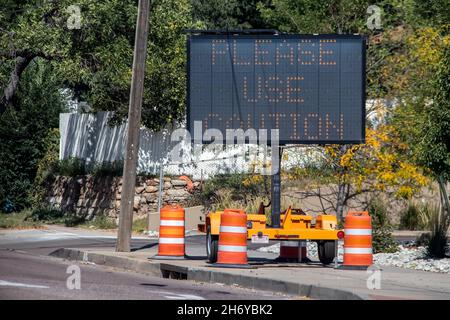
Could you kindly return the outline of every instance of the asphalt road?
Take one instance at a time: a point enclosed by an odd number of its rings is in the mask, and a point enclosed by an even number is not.
[[[50,232],[35,230],[0,233],[0,299],[165,299],[181,300],[186,299],[198,300],[211,299],[250,299],[254,300],[263,299],[291,299],[295,297],[216,284],[200,283],[184,280],[165,279],[147,275],[117,270],[111,268],[63,260],[47,256],[51,252],[62,247],[83,247],[98,248],[114,246],[115,240],[112,236],[76,235],[56,231]],[[69,289],[67,285],[68,279],[73,273],[66,273],[71,265],[77,265],[80,269],[80,289]],[[133,251],[157,241],[152,239],[136,239],[132,241]],[[200,236],[188,237],[190,242],[202,244],[205,238]],[[73,286],[74,282],[69,280],[69,287]]]

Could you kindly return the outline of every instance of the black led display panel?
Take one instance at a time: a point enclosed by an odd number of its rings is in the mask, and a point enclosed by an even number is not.
[[[365,139],[365,38],[358,35],[233,35],[229,34],[188,36],[188,94],[187,127],[194,140],[194,122],[199,121],[203,132],[207,129],[219,129],[225,138],[227,129],[256,129],[279,129],[279,144],[332,144],[362,143]]]

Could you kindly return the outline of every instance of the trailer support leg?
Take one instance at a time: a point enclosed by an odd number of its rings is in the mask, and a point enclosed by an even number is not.
[[[282,148],[278,147],[271,150],[272,164],[271,187],[271,206],[272,210],[271,215],[271,228],[280,228],[281,226],[280,220],[281,202],[281,174],[280,176],[281,168],[281,164]]]

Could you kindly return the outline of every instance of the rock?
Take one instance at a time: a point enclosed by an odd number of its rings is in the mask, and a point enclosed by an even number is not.
[[[148,186],[145,188],[145,192],[148,193],[154,193],[158,191],[158,188],[155,186]]]
[[[163,189],[170,189],[172,186],[170,182],[164,182]]]
[[[145,187],[139,186],[141,187],[137,187],[135,188],[136,194],[141,194],[145,189]]]
[[[154,194],[150,194],[146,195],[146,202],[149,203],[156,203],[158,198],[157,199],[157,194],[153,193]]]
[[[159,185],[159,180],[154,181],[156,180],[154,179],[149,179],[145,181],[145,183],[147,187],[150,186],[155,186]]]
[[[186,197],[190,194],[188,192],[183,189],[171,189],[167,190],[167,195],[175,197]]]
[[[373,254],[374,262],[379,265],[387,265],[410,269],[421,270],[429,272],[435,272],[450,273],[450,259],[446,258],[442,259],[437,259],[427,258],[426,253],[426,247],[399,246],[399,251],[394,253],[383,253]]]
[[[95,212],[96,211],[92,208],[90,208],[89,210],[88,208],[87,216],[84,218],[89,221],[90,219],[91,221],[94,216]]]
[[[109,216],[107,217],[115,218],[117,215],[116,211],[113,209],[114,210],[109,210],[107,214]]]
[[[117,194],[116,195],[116,200],[121,200],[121,194],[119,193]]]
[[[171,180],[171,184],[176,187],[183,187],[187,186],[187,182],[183,180]]]
[[[138,210],[139,208],[140,200],[140,196],[136,196],[134,197],[133,208],[134,210]]]

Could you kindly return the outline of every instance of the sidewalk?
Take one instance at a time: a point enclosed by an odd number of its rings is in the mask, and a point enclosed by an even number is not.
[[[443,274],[390,267],[381,267],[381,289],[371,290],[367,288],[367,280],[371,274],[365,271],[343,270],[337,270],[317,263],[305,264],[275,264],[270,260],[276,257],[272,254],[248,250],[249,262],[256,267],[251,269],[216,268],[206,263],[204,249],[197,247],[187,248],[187,255],[191,258],[186,260],[156,260],[148,259],[157,253],[157,244],[150,244],[144,248],[128,253],[116,253],[113,248],[80,249],[60,249],[52,253],[52,256],[73,260],[77,260],[159,276],[240,286],[255,289],[279,292],[310,297],[316,299],[450,299],[450,278],[448,274]]]

